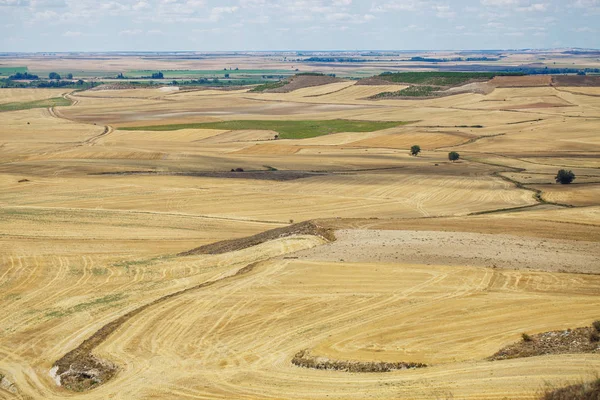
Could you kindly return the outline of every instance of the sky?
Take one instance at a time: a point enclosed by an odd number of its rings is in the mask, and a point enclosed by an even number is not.
[[[600,0],[323,0],[8,0],[0,0],[0,52],[121,51],[249,51],[272,50],[439,50],[553,48],[567,47],[600,48]]]

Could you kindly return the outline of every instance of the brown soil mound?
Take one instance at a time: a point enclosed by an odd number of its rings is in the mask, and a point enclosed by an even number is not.
[[[567,75],[556,75],[552,77],[552,82],[554,86],[579,87],[600,87],[600,76],[593,76]]]
[[[596,379],[595,381],[569,386],[547,392],[539,400],[600,400],[600,379]]]
[[[69,365],[67,370],[63,372],[59,366],[61,386],[73,391],[81,392],[82,391],[90,390],[111,379],[119,369],[115,365],[105,360],[101,360],[90,354],[87,354],[72,361]]]
[[[337,78],[331,76],[323,75],[296,75],[290,79],[289,83],[279,88],[267,90],[264,91],[264,93],[286,93],[294,91],[303,88],[319,86],[343,81],[343,79]]]
[[[201,254],[222,254],[247,248],[261,244],[271,240],[297,235],[312,235],[321,237],[329,241],[335,241],[334,231],[311,221],[306,221],[285,227],[274,229],[245,238],[223,241],[199,247],[179,254],[179,256],[185,256]]]
[[[365,78],[358,80],[356,84],[355,85],[359,86],[363,85],[370,86],[386,86],[394,83],[392,82],[375,77],[371,77],[369,78]],[[401,83],[398,84],[401,85]]]
[[[291,362],[295,365],[300,367],[323,370],[332,370],[349,372],[362,373],[370,372],[375,373],[388,372],[398,370],[402,370],[427,367],[427,364],[417,363],[395,362],[371,362],[349,361],[330,360],[326,358],[312,356],[308,350],[302,350],[295,355]]]
[[[490,85],[501,88],[518,87],[537,87],[550,86],[552,82],[552,77],[548,75],[529,75],[525,76],[497,76],[492,79],[489,83]]]
[[[600,342],[593,338],[593,334],[597,334],[596,330],[591,327],[584,327],[580,328],[547,332],[529,336],[527,341],[526,339],[508,346],[495,353],[489,360],[500,360],[554,354],[591,353],[596,353],[600,354]]]

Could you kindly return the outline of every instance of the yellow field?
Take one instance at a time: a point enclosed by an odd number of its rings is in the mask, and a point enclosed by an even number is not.
[[[423,100],[366,100],[379,92],[401,90],[399,85],[362,86],[346,81],[284,93],[251,93],[247,91],[134,89],[89,91],[70,94],[73,106],[0,113],[0,306],[0,399],[182,399],[536,399],[548,382],[557,385],[588,379],[600,372],[599,353],[548,355],[500,361],[485,360],[502,347],[520,340],[521,335],[586,326],[600,318],[600,138],[599,134],[600,99],[591,88],[499,87],[487,95],[470,93]],[[120,127],[244,119],[267,120],[353,119],[375,121],[411,121],[407,125],[368,133],[346,132],[299,140],[274,140],[275,131],[186,129],[174,131],[128,131]],[[118,319],[125,318],[92,349],[92,355],[118,367],[115,377],[81,393],[62,386],[54,366],[62,357]],[[227,247],[222,254],[180,255],[199,246],[246,237],[310,219],[336,232],[336,242],[308,233],[275,236],[251,246]],[[428,367],[379,373],[355,373],[298,367],[290,361],[302,349],[323,360],[361,362],[420,362]],[[67,91],[11,89],[0,93],[2,101],[28,101],[60,96]],[[578,178],[570,186],[553,183],[559,168],[572,169]],[[424,150],[417,158],[407,154],[414,143]],[[447,154],[454,149],[462,158],[449,163]],[[122,66],[116,61],[105,69]]]

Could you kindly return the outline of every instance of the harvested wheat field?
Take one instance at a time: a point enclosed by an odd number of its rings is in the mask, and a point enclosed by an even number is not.
[[[0,399],[511,399],[536,400],[547,384],[565,385],[590,380],[600,372],[600,347],[594,339],[592,323],[600,318],[600,99],[592,88],[553,86],[551,77],[495,77],[490,83],[469,81],[456,94],[422,99],[368,99],[380,93],[400,91],[408,86],[380,80],[369,86],[340,78],[312,76],[259,92],[251,87],[203,90],[167,87],[82,90],[72,94],[70,89],[0,89],[2,103],[27,103],[33,108],[0,111],[0,305]],[[579,339],[578,346],[540,345],[543,337]],[[574,171],[575,183],[562,185],[554,181],[559,168]],[[67,103],[32,107],[31,103],[60,97]],[[101,69],[122,68],[123,60],[115,59]],[[142,68],[143,61],[135,56],[130,67]],[[453,163],[447,157],[451,150],[461,154]],[[409,154],[412,145],[421,146],[417,157]]]

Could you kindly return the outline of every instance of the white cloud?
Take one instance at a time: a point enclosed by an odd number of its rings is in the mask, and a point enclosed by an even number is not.
[[[456,12],[455,12],[447,5],[436,5],[432,7],[436,10],[436,16],[440,18],[444,18],[448,19],[453,18],[456,16]]]
[[[151,7],[149,3],[145,1],[140,1],[138,2],[132,6],[132,8],[133,10],[138,11],[150,8]]]
[[[124,36],[133,36],[142,34],[144,32],[140,29],[134,29],[132,30],[123,30],[119,32],[119,35]]]
[[[586,26],[587,27],[581,27],[573,29],[572,31],[579,33],[583,33],[588,32],[588,33],[595,32],[597,31],[591,28]]]
[[[5,6],[16,6],[14,7],[21,6],[29,6],[30,3],[29,0],[0,0],[0,7]]]
[[[223,14],[231,14],[237,12],[239,9],[239,7],[235,6],[231,7],[216,7],[212,8],[209,18],[210,21],[215,22],[219,21],[221,18]]]
[[[504,7],[518,5],[521,3],[521,0],[481,0],[481,4],[485,6],[489,6]]]
[[[82,35],[82,33],[78,31],[68,31],[62,34],[64,35],[62,36],[67,37],[78,37]]]
[[[372,3],[371,12],[403,11],[416,11],[421,9],[429,3],[428,1],[416,0],[388,0],[390,1]]]
[[[543,12],[547,10],[548,6],[547,4],[541,3],[536,3],[528,6],[522,7],[518,7],[517,9],[518,11],[527,12]]]

